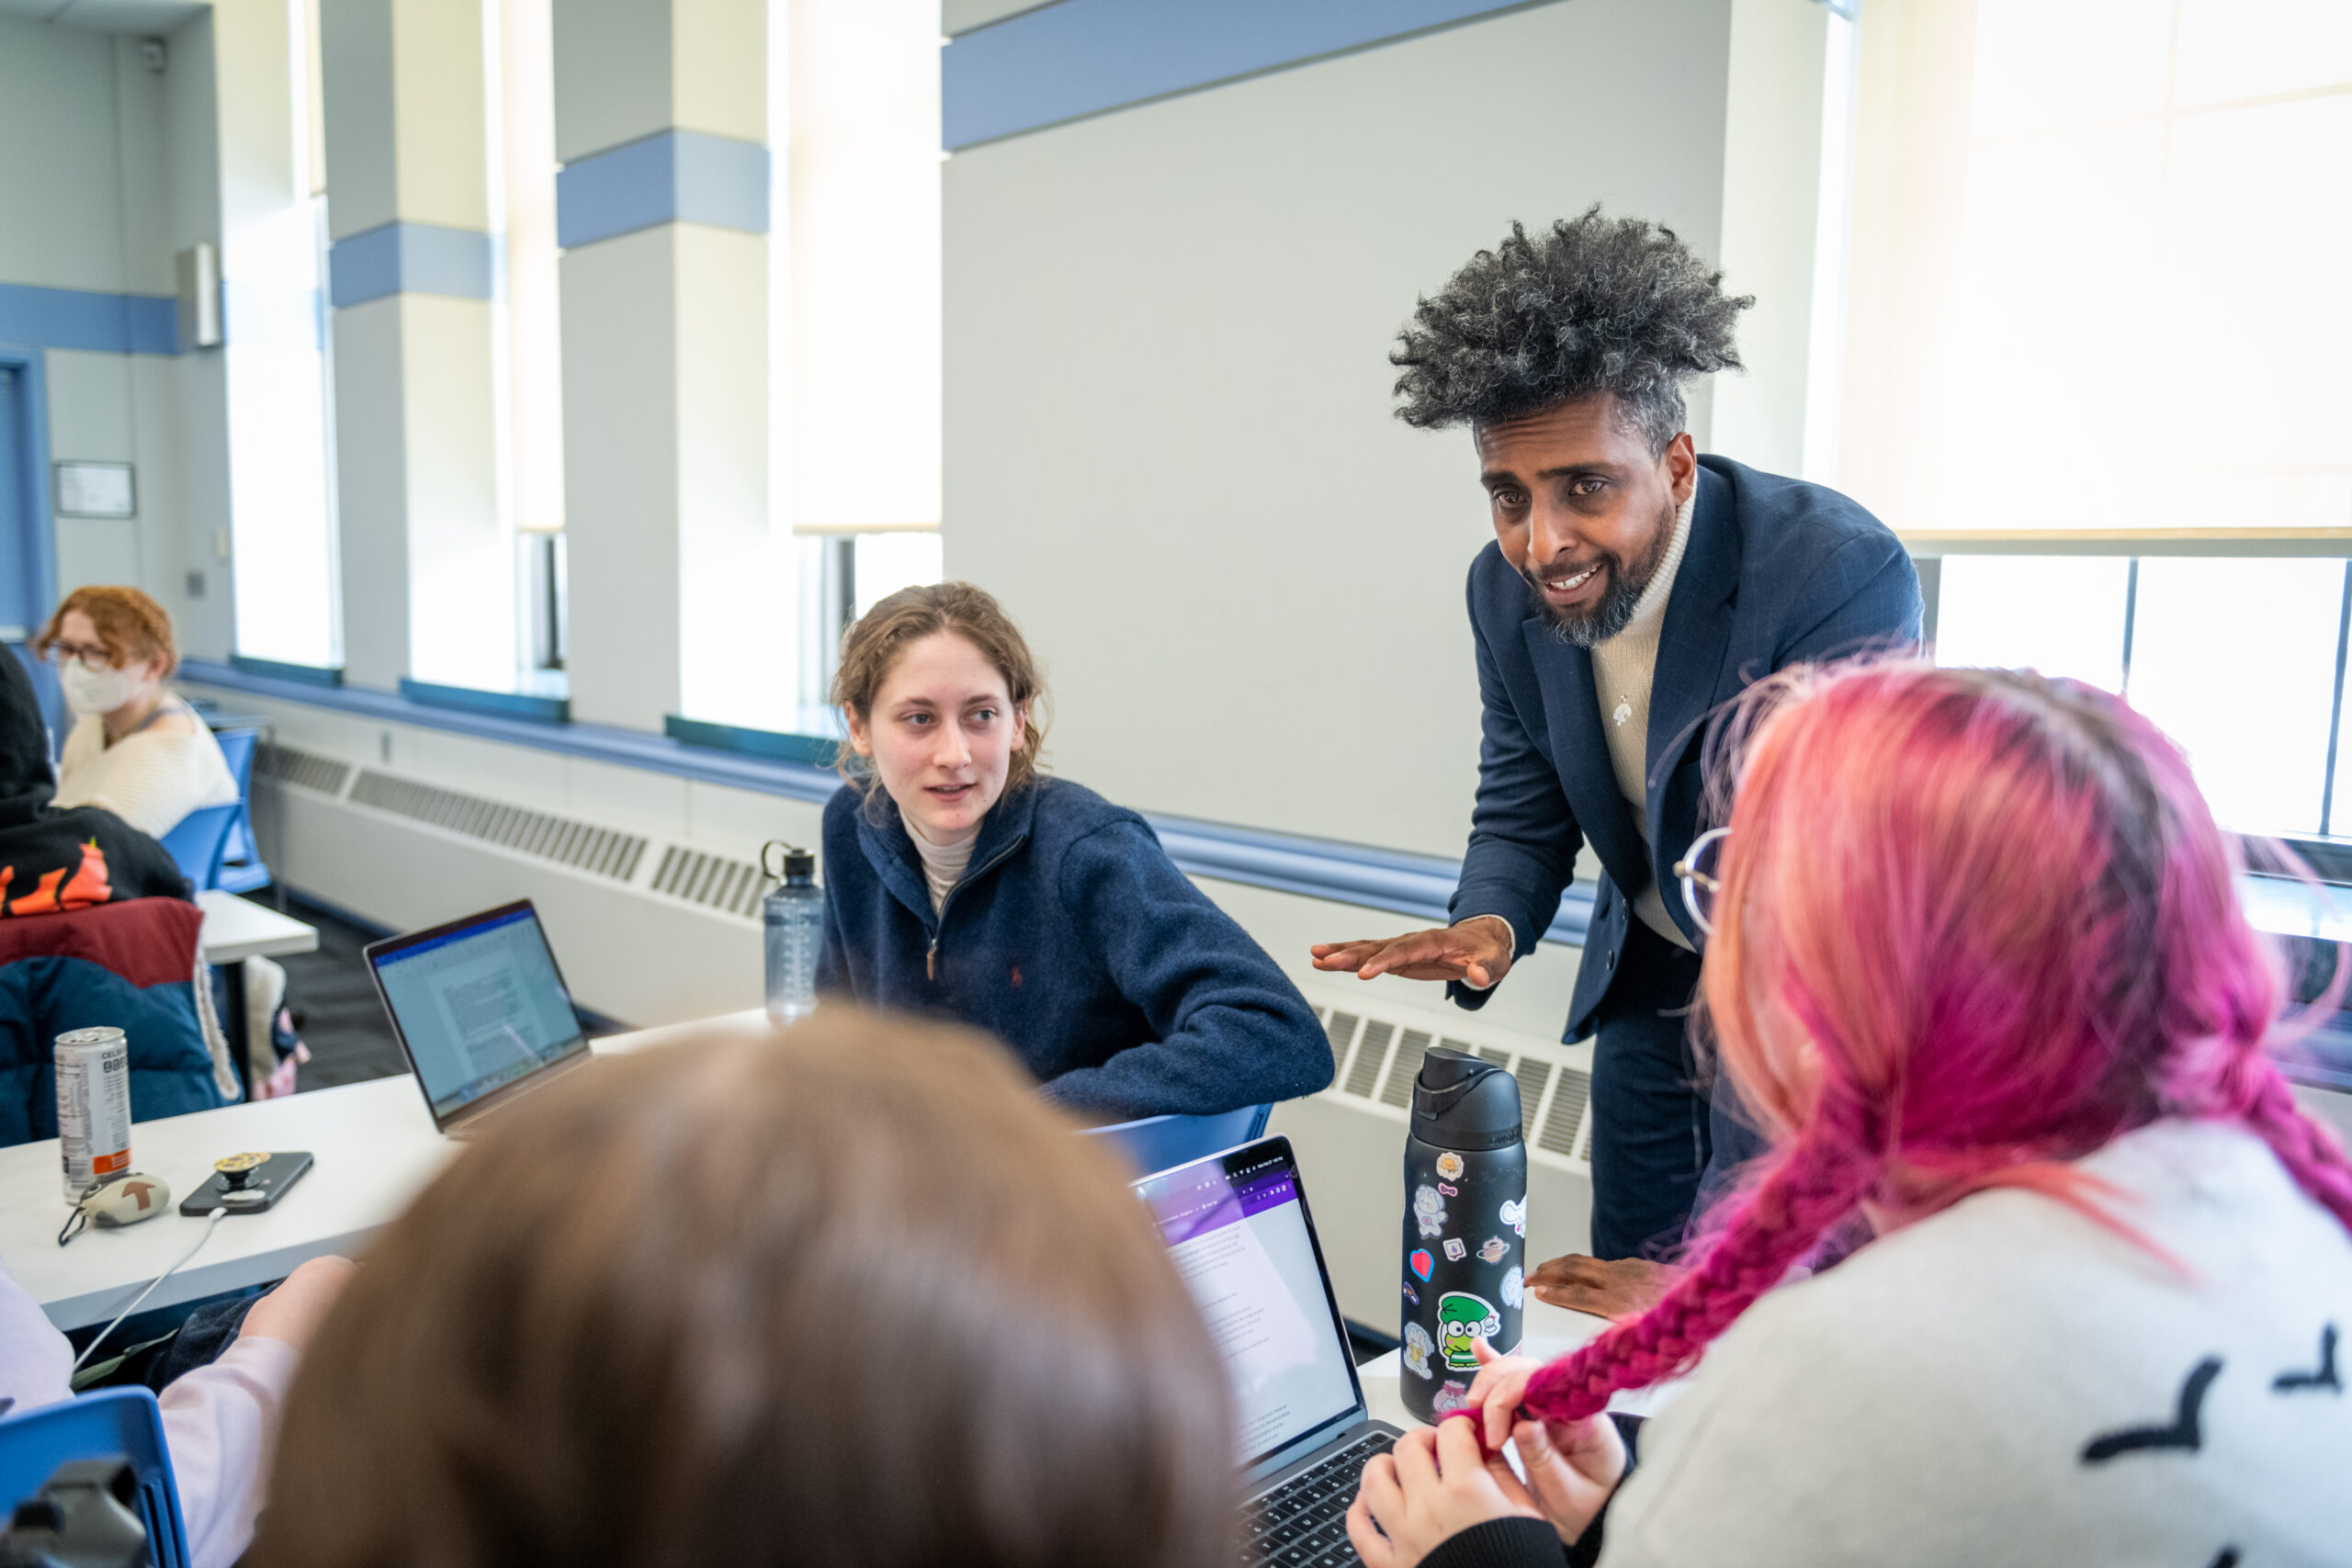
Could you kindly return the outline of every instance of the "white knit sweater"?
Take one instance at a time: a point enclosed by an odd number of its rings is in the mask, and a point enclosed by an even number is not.
[[[2189,1276],[2053,1200],[2017,1190],[1990,1190],[1871,1244],[1836,1269],[1761,1299],[1711,1348],[1684,1393],[1645,1428],[1642,1462],[1609,1513],[1601,1568],[2107,1564],[2305,1568],[2352,1563],[2352,1236],[2298,1189],[2264,1144],[2236,1124],[2166,1121],[2121,1137],[2078,1166],[2122,1192],[2109,1209],[2188,1266]]]
[[[161,839],[193,810],[236,802],[239,792],[215,739],[200,719],[178,697],[165,697],[165,705],[193,724],[193,733],[151,728],[130,734],[108,747],[99,715],[81,717],[69,733],[59,763],[58,806],[92,806],[108,809],[137,829]]]

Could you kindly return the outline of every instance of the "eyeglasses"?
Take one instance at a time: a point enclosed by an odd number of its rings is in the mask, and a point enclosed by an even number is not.
[[[85,670],[94,672],[101,672],[116,668],[115,655],[104,645],[75,645],[60,640],[51,642],[44,650],[44,658],[61,668],[70,660],[78,660]]]
[[[1715,901],[1719,892],[1724,847],[1731,829],[1724,826],[1709,830],[1693,840],[1684,857],[1673,865],[1685,905],[1702,933],[1712,936],[1715,928],[1713,914]]]

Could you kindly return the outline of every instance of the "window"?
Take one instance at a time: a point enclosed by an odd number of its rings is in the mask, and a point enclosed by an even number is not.
[[[320,77],[315,9],[295,5],[286,11],[294,78],[277,77],[276,99],[255,98],[245,107],[258,123],[282,105],[286,118],[249,141],[242,201],[223,207],[222,262],[225,344],[221,357],[226,411],[235,652],[249,659],[330,668],[340,664],[330,380],[322,282],[325,265],[324,175],[318,113]]]
[[[2345,833],[2352,824],[2352,759],[2340,759],[2347,628],[2352,626],[2352,561],[2295,558],[1960,556],[1943,557],[1939,572],[1936,654],[1942,663],[2029,667],[2120,692],[2184,749],[2219,821],[2236,831],[2298,837]]]
[[[502,421],[503,505],[519,535],[521,691],[536,695],[564,696],[567,624],[559,248],[557,243],[551,0],[501,0],[498,6],[499,171],[503,186],[504,289],[499,408]]]
[[[1852,207],[1837,482],[1895,527],[1921,558],[1940,558],[1937,656],[1947,662],[2029,665],[2120,690],[2182,746],[2222,823],[2246,832],[2309,835],[2352,830],[2340,739],[2352,511],[2352,313],[2336,281],[2352,245],[2352,186],[2311,175],[2352,164],[2352,8],[2336,0],[1901,0],[1860,11]]]

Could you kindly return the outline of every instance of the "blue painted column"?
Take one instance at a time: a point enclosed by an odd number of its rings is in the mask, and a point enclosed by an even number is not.
[[[767,6],[759,0],[556,0],[554,10],[567,526],[572,637],[568,661],[574,717],[658,732],[666,715],[741,719],[728,694],[772,687],[790,704],[789,609],[775,588],[778,555],[769,532],[769,198]]]
[[[501,504],[501,408],[497,375],[497,215],[492,210],[492,58],[485,58],[484,0],[321,0],[331,247],[329,251],[345,677],[360,684],[392,688],[403,675],[441,684],[511,691],[518,662],[514,543]]]

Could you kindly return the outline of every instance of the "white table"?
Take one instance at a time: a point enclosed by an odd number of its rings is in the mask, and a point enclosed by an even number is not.
[[[227,965],[250,956],[277,956],[315,951],[319,944],[316,928],[231,893],[215,889],[198,892],[195,898],[204,916],[200,942],[206,963]]]
[[[1549,1360],[1583,1346],[1610,1326],[1608,1319],[1562,1309],[1530,1298],[1524,1310],[1521,1353]],[[1371,1416],[1408,1431],[1421,1424],[1405,1406],[1398,1390],[1402,1357],[1394,1349],[1358,1367],[1357,1371]],[[1677,1395],[1684,1383],[1677,1379],[1645,1389],[1620,1393],[1611,1398],[1607,1408],[1619,1414],[1645,1416],[1655,1414]]]
[[[197,1258],[148,1297],[145,1311],[275,1280],[313,1256],[355,1253],[434,1178],[457,1146],[437,1133],[413,1078],[403,1076],[136,1123],[132,1134],[133,1166],[170,1183],[175,1212],[129,1228],[86,1231],[62,1249],[54,1240],[69,1212],[63,1199],[59,1144],[54,1138],[0,1149],[0,1259],[61,1329],[105,1323],[195,1242],[207,1222],[176,1213],[176,1201],[209,1178],[214,1160],[242,1151],[309,1150],[317,1164],[273,1209],[260,1214],[225,1216]],[[744,1035],[764,1027],[764,1013],[755,1010],[696,1023],[617,1035],[593,1043],[598,1053],[628,1051],[666,1043],[691,1030]],[[284,918],[245,904],[271,922]]]

